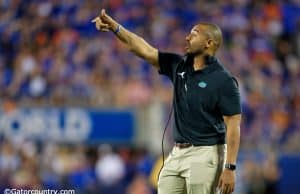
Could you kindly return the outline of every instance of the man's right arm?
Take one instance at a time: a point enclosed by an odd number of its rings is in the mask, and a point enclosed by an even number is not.
[[[148,43],[141,37],[133,33],[122,27],[120,27],[120,31],[116,34],[119,39],[129,48],[129,50],[138,56],[144,59],[149,63],[158,68],[159,68],[158,59],[158,51],[157,49],[153,47]],[[118,27],[118,23],[117,26],[112,29],[117,29]]]
[[[93,22],[95,23],[97,29],[103,31],[110,31],[108,30],[115,32],[116,35],[129,49],[131,51],[138,56],[146,60],[146,61],[159,69],[158,52],[158,50],[147,43],[144,39],[133,33],[124,28],[108,15],[105,12],[105,10],[101,10],[101,14],[92,21]]]

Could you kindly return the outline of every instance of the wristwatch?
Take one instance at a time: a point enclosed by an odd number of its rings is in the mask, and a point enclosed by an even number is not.
[[[225,168],[231,170],[232,171],[236,170],[236,165],[234,164],[227,163],[226,165],[225,163]]]

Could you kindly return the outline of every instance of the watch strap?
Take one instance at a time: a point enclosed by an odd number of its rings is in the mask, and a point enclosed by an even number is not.
[[[226,165],[225,163],[225,168],[233,171],[236,170],[236,165],[234,164],[227,163]]]

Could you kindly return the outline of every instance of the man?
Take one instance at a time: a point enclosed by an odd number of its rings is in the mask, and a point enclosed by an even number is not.
[[[164,74],[170,78],[174,85],[174,97],[173,101],[175,122],[174,125],[174,136],[175,144],[171,153],[165,162],[164,166],[160,174],[158,182],[158,194],[213,194],[220,190],[222,194],[228,194],[233,192],[235,183],[235,167],[239,145],[241,112],[240,99],[237,83],[233,77],[224,68],[214,56],[216,52],[222,43],[222,34],[220,29],[216,25],[208,23],[201,23],[193,27],[190,33],[186,38],[186,55],[182,57],[176,54],[161,52],[149,45],[145,40],[133,33],[127,30],[105,13],[102,9],[100,15],[93,20],[97,29],[105,32],[112,31],[131,51],[151,64],[158,69],[160,74]],[[225,145],[225,137],[227,141],[227,153]]]

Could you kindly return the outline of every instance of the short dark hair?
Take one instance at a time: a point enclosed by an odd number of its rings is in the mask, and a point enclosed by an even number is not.
[[[222,45],[223,41],[222,31],[221,30],[219,26],[215,24],[207,22],[201,22],[197,25],[202,26],[207,29],[207,32],[206,32],[210,39],[211,37],[214,41],[215,46],[215,50],[216,50]]]

